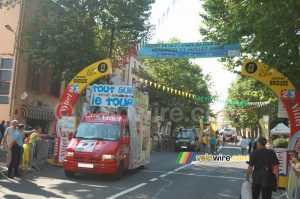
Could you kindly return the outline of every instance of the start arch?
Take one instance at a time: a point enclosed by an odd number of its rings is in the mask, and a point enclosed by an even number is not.
[[[266,85],[273,90],[284,105],[287,111],[289,119],[290,125],[290,134],[289,145],[288,150],[296,150],[300,149],[300,98],[299,94],[291,82],[286,77],[276,70],[261,62],[256,62],[250,59],[245,59],[243,64],[242,71],[242,75],[250,76],[260,81]]]
[[[106,59],[94,63],[84,69],[75,76],[68,85],[60,99],[59,103],[56,110],[55,125],[55,137],[54,160],[55,163],[61,163],[64,157],[64,153],[67,146],[69,142],[69,139],[72,134],[64,133],[66,132],[61,132],[61,117],[67,117],[72,115],[73,108],[75,104],[77,99],[87,86],[97,80],[112,73],[111,68],[111,59]]]

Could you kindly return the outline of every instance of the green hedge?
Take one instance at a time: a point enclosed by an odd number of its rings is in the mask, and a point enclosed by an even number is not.
[[[273,148],[285,148],[285,150],[288,146],[288,141],[285,139],[276,139],[273,143]]]

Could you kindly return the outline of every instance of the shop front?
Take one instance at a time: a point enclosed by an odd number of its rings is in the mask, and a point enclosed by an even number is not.
[[[54,133],[53,128],[48,128],[54,126],[55,117],[54,110],[49,108],[36,106],[28,105],[22,105],[22,114],[26,119],[26,129],[30,130],[36,127],[38,127],[42,128],[42,133],[45,134],[50,134]]]

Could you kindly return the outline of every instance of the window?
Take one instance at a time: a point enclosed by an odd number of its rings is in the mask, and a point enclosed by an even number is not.
[[[39,91],[40,85],[40,74],[38,73],[39,65],[33,62],[30,62],[29,65],[28,75],[27,82],[27,88],[28,90],[32,90]]]
[[[123,138],[124,141],[126,136],[130,136],[129,126],[126,125],[124,129]]]
[[[61,82],[59,78],[58,80],[54,80],[56,81],[52,83],[50,89],[50,95],[54,96],[58,98],[60,97]]]
[[[0,82],[0,95],[8,95],[9,94],[10,82]]]

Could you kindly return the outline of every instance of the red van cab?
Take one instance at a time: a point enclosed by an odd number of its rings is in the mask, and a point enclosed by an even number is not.
[[[66,150],[65,157],[63,161],[63,166],[66,177],[73,177],[76,172],[81,173],[112,174],[119,180],[122,176],[124,171],[129,168],[130,160],[130,137],[128,120],[126,115],[95,113],[88,113],[79,125],[73,137]]]

